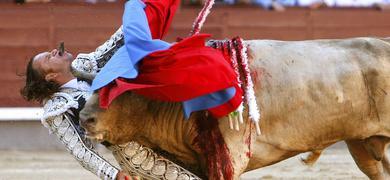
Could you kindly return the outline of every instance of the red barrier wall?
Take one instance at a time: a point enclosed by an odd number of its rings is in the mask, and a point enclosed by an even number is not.
[[[118,3],[103,3],[94,5],[81,3],[58,3],[17,5],[9,3],[0,3],[0,73],[1,71],[0,82],[3,86],[0,90],[0,106],[36,106],[37,104],[27,103],[19,96],[19,89],[23,86],[24,79],[16,75],[23,73],[28,58],[40,52],[55,48],[59,41],[65,41],[66,47],[74,54],[93,51],[96,47],[102,43],[118,28],[121,23],[122,6]],[[313,10],[296,8],[281,12],[265,11],[257,7],[243,6],[220,6],[214,8],[208,18],[202,32],[213,34],[213,38],[228,38],[239,35],[245,39],[267,39],[296,40],[326,38],[342,38],[360,36],[390,36],[390,12],[383,12],[372,9],[327,9]],[[189,32],[200,7],[182,7],[177,14],[168,35],[166,40],[173,41],[178,37],[186,36]]]

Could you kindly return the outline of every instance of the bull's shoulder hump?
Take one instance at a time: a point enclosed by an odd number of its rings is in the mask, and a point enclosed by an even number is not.
[[[322,45],[327,44],[336,45],[363,43],[367,42],[378,43],[381,41],[385,42],[390,43],[390,37],[386,38],[366,37],[353,37],[355,38],[335,39],[322,39],[302,40],[287,41],[281,40],[276,40],[262,39],[246,40],[245,43],[250,46],[264,46],[285,45],[290,45],[292,46],[302,44],[317,44]]]
[[[282,52],[297,52],[310,50],[312,51],[320,48],[323,49],[324,47],[329,48],[336,49],[339,47],[343,46],[342,43],[343,41],[347,41],[346,39],[342,40],[338,39],[319,39],[315,40],[308,40],[292,41],[270,40],[249,40],[245,41],[246,45],[248,45],[249,52],[250,51],[264,51],[269,52],[273,51]]]
[[[244,42],[248,45],[248,50],[254,52],[262,52],[262,51],[271,53],[274,51],[280,53],[286,52],[291,53],[305,53],[309,51],[312,52],[329,50],[334,52],[347,50],[350,53],[357,52],[361,52],[374,55],[381,55],[377,53],[379,52],[384,53],[389,56],[390,52],[390,38],[361,37],[356,38],[338,39],[319,39],[313,40],[291,41],[269,40],[248,40]],[[367,53],[372,52],[374,53]]]
[[[382,40],[388,43],[390,43],[390,37],[385,37],[387,38],[383,38]]]

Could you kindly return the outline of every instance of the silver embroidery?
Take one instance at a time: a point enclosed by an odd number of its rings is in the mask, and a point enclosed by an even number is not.
[[[67,150],[75,157],[84,168],[95,174],[102,179],[115,179],[119,170],[107,162],[94,151],[90,141],[80,136],[75,126],[70,119],[70,117],[65,114],[70,108],[78,108],[78,103],[75,99],[82,98],[89,98],[91,94],[87,92],[69,88],[67,89],[62,89],[62,92],[56,93],[51,99],[47,100],[44,109],[45,112],[42,118],[42,123],[53,133],[58,137],[61,142],[65,145]],[[135,142],[131,142],[123,145],[116,146],[112,146],[113,153],[118,162],[126,173],[130,175],[135,175],[147,179],[201,179],[190,172],[168,160],[156,154],[150,149]]]
[[[177,180],[175,179],[199,180],[200,178],[188,171],[165,158],[156,154],[149,148],[142,146],[135,142],[130,142],[125,144],[111,147],[110,148],[113,152],[113,154],[123,170],[129,174],[139,176],[148,179],[156,179]]]
[[[72,63],[72,72],[75,76],[84,78],[88,79],[92,79],[100,70],[110,59],[114,54],[124,43],[124,38],[121,26],[107,41],[100,46],[93,52],[86,54],[81,53],[77,55],[76,59]]]
[[[113,166],[108,162],[106,161],[95,152],[92,146],[90,141],[80,136],[75,126],[70,119],[70,117],[65,114],[70,108],[78,108],[78,103],[75,99],[87,97],[85,98],[89,98],[90,94],[88,92],[70,88],[68,89],[62,89],[62,92],[55,93],[51,99],[47,100],[44,106],[44,114],[42,118],[42,122],[45,126],[49,128],[50,132],[54,133],[58,138],[65,146],[68,151],[75,157],[84,168],[90,171],[95,174],[100,174],[100,179],[106,179],[115,180],[118,169]],[[99,166],[96,165],[96,161],[99,161],[99,165],[105,168],[99,172]]]
[[[50,117],[54,117],[65,112],[70,108],[78,108],[78,103],[74,100],[72,96],[66,93],[60,92],[53,94],[52,98],[47,100],[43,108],[44,112],[44,113],[41,119],[42,124],[50,130],[48,123],[45,121]],[[57,119],[57,125],[58,123],[59,119],[58,121]]]

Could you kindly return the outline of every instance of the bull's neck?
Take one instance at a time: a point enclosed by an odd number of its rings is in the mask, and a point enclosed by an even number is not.
[[[188,120],[184,118],[183,111],[180,103],[153,103],[146,108],[145,114],[148,119],[143,127],[142,134],[139,138],[140,143],[145,143],[145,145],[152,147],[156,147],[160,148],[165,151],[169,152],[176,156],[177,159],[187,164],[192,164],[196,163],[198,159],[197,154],[194,150],[192,144],[195,137],[194,121],[190,119]]]

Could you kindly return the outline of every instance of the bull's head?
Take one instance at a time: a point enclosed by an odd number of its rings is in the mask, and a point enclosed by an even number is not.
[[[85,129],[88,137],[101,141],[106,137],[108,133],[107,130],[100,127],[99,128],[100,124],[97,124],[97,115],[104,110],[99,107],[99,103],[98,94],[96,93],[91,96],[91,97],[86,103],[79,116],[81,126]]]
[[[103,109],[99,107],[99,100],[98,93],[94,93],[88,101],[87,101],[85,106],[80,113],[80,123],[82,127],[86,130],[86,134],[88,138],[94,139],[98,141],[106,141],[115,144],[119,144],[127,142],[133,139],[136,134],[136,131],[140,130],[142,122],[134,121],[137,119],[141,119],[139,114],[135,108],[129,105],[133,102],[129,99],[130,93],[125,93],[112,102],[108,109]]]

